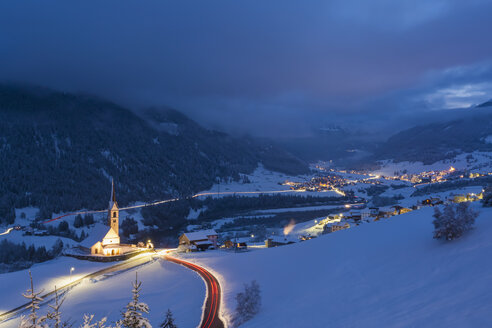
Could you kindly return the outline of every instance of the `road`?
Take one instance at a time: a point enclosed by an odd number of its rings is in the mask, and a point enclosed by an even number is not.
[[[217,279],[207,270],[197,265],[165,254],[164,258],[169,261],[179,264],[197,272],[204,280],[207,286],[207,294],[205,306],[201,324],[200,323],[200,328],[224,328],[225,326],[222,320],[220,319],[219,314],[221,298],[221,290]]]
[[[107,268],[88,274],[65,285],[57,288],[58,293],[62,293],[80,283],[85,279],[95,278],[109,273],[121,271],[131,269],[144,264],[152,260],[153,253],[148,253],[146,254],[138,255],[130,259]],[[0,314],[0,323],[9,319],[17,316],[21,314],[27,310],[27,306],[31,303],[26,303],[22,305],[15,308],[11,310]],[[53,290],[40,296],[44,300],[43,304],[47,303],[50,299],[50,297],[54,296],[55,291]]]

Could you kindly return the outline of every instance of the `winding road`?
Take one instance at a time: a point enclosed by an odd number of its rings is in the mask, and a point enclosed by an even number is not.
[[[207,286],[207,295],[202,321],[199,327],[202,328],[224,328],[225,326],[219,315],[221,296],[221,290],[217,279],[207,270],[197,265],[165,254],[164,258],[168,261],[179,264],[197,272],[204,280]]]

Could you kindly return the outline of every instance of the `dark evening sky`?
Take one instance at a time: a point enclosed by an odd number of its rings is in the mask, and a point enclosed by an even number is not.
[[[206,125],[232,131],[266,135],[288,135],[333,122],[350,124],[355,122],[411,116],[421,112],[469,106],[492,98],[492,18],[492,1],[470,0],[465,1],[393,0],[282,1],[231,0],[129,1],[125,0],[89,1],[46,0],[42,1],[3,0],[0,4],[0,80],[23,82],[69,91],[96,94],[135,108],[152,105],[168,105],[183,111]]]

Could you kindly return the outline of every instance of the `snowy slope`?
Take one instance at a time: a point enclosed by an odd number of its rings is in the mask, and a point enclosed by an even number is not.
[[[161,260],[94,282],[87,280],[70,290],[62,307],[62,316],[75,322],[74,327],[79,327],[84,313],[92,313],[97,318],[108,317],[108,323],[120,319],[120,312],[131,299],[131,283],[135,278],[135,273],[137,270],[139,279],[143,282],[140,300],[147,303],[150,308],[149,320],[155,328],[163,321],[164,315],[168,308],[172,311],[178,327],[195,327],[199,324],[206,290],[202,279],[195,273],[181,266]],[[36,288],[42,288],[51,289],[51,285],[56,282],[55,273],[60,275],[67,272],[71,264],[75,266],[77,272],[88,271],[89,267],[93,271],[102,266],[111,265],[84,261],[78,261],[74,264],[73,259],[61,259],[37,265],[32,268]],[[1,313],[15,305],[20,305],[19,301],[24,302],[20,292],[28,288],[28,275],[26,269],[24,271],[0,275],[1,286],[0,291],[2,298],[0,305]],[[20,320],[15,319],[0,324],[0,328],[16,328]],[[41,314],[45,311],[47,307],[42,307]],[[59,278],[68,279],[67,275]],[[14,300],[9,300],[11,296]]]
[[[70,282],[70,269],[73,267],[72,279],[76,279],[95,271],[105,268],[115,263],[105,263],[85,261],[78,260],[74,258],[62,256],[50,261],[35,264],[29,269],[12,272],[0,274],[0,294],[2,298],[0,302],[0,311],[1,313],[23,304],[26,302],[21,293],[26,291],[29,287],[29,277],[28,270],[32,272],[36,289],[48,291],[53,289],[55,285],[61,286]]]
[[[264,249],[236,254],[217,252],[186,256],[210,268],[219,275],[223,286],[227,313],[235,307],[234,295],[242,289],[243,283],[256,279],[259,283],[263,294],[261,312],[243,327],[488,327],[492,326],[490,311],[492,307],[492,263],[489,258],[492,253],[492,221],[488,220],[492,213],[492,209],[482,210],[475,229],[460,240],[452,242],[440,242],[432,239],[432,208],[425,208],[389,219],[326,235],[310,241],[272,249]]]

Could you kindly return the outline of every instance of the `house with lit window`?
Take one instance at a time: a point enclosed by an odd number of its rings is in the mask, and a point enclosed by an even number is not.
[[[217,243],[218,235],[216,231],[212,229],[205,230],[194,232],[187,232],[182,234],[179,238],[179,245],[191,246],[191,245],[195,246],[198,250],[204,250],[212,247],[217,248]]]

